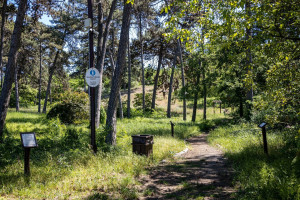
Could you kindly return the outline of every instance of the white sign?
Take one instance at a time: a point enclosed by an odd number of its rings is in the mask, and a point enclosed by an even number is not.
[[[28,148],[33,147],[37,147],[36,139],[35,137],[35,133],[21,133],[21,138],[23,145],[23,147]]]
[[[100,81],[100,76],[99,71],[95,68],[91,68],[87,70],[85,77],[85,79],[87,83],[90,87],[95,87],[99,85]]]

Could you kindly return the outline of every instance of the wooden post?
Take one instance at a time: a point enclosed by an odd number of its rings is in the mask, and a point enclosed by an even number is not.
[[[267,144],[266,129],[264,125],[262,128],[263,141],[264,149],[264,153],[268,155],[268,148]]]
[[[170,121],[171,125],[171,133],[173,138],[174,136],[174,128],[175,124],[173,123],[171,122],[173,121]]]
[[[222,103],[220,101],[220,114],[221,112],[221,107]]]
[[[29,163],[30,157],[30,148],[24,148],[24,154],[25,152],[24,159],[24,174],[28,176],[30,175],[30,167]]]

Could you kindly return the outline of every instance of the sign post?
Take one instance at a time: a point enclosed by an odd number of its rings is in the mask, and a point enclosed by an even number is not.
[[[38,146],[37,144],[36,137],[34,132],[25,132],[20,134],[23,147],[24,147],[24,174],[28,176],[30,175],[30,161],[29,163],[30,157],[30,149]]]
[[[94,153],[98,152],[97,151],[97,149],[95,137],[95,115],[96,111],[95,92],[95,87],[97,86],[90,86],[90,109],[91,117],[90,115],[91,138],[91,145],[93,149]],[[87,0],[88,6],[88,16],[89,20],[88,25],[90,26],[89,31],[89,66],[90,70],[94,68],[94,55],[93,38],[94,34],[93,29],[93,0]],[[92,73],[91,76],[93,73],[92,71]]]
[[[265,127],[267,123],[264,122],[260,124],[259,127],[262,128],[263,141],[264,149],[264,153],[268,155],[268,149],[267,142],[266,131],[266,127]]]

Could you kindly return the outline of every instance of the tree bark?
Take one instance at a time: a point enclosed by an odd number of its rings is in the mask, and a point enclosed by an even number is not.
[[[103,31],[103,16],[102,5],[101,0],[98,6],[98,30],[99,34],[98,39],[97,56],[97,60],[96,67],[99,71],[100,77],[100,83],[96,91],[96,115],[95,124],[96,128],[98,128],[100,123],[100,112],[102,93],[102,83],[103,69],[106,52],[107,44],[107,40],[110,26],[114,11],[115,11],[117,0],[113,0],[112,4],[111,5],[108,17],[107,16],[104,32]]]
[[[122,104],[121,91],[119,91],[119,105],[118,103],[119,109],[119,115],[120,119],[123,119],[123,108]],[[112,74],[111,81],[112,83],[113,79],[115,68],[115,64],[112,53],[110,53],[110,59],[112,67]]]
[[[40,43],[40,50],[39,48],[40,54],[40,61],[39,76],[39,85],[38,96],[39,100],[38,107],[38,111],[40,114],[41,110],[41,87],[42,71],[42,54],[41,56],[42,52],[41,54],[42,49],[41,40]]]
[[[143,60],[144,54],[143,49],[143,45],[142,28],[142,15],[140,11],[139,22],[139,32],[140,36],[141,50],[141,57],[142,73],[142,94],[143,92],[142,100],[143,112],[145,112],[145,83],[144,68],[144,64]]]
[[[16,100],[15,98],[16,102],[16,112],[19,112],[20,108],[19,103],[19,95],[18,80],[18,68],[19,68],[16,64],[15,75],[15,94]]]
[[[173,62],[171,74],[170,78],[169,89],[168,100],[167,113],[167,117],[170,118],[171,118],[171,99],[172,95],[173,81],[174,73],[177,59],[178,53],[178,47],[175,47],[175,52]]]
[[[1,21],[1,31],[0,35],[1,33],[0,44],[0,68],[1,84],[1,89],[3,85],[3,59],[2,61],[3,55],[3,51],[4,35],[4,29],[6,16],[7,0],[4,0],[3,3]]]
[[[5,125],[5,121],[7,113],[10,98],[12,85],[13,84],[15,69],[16,61],[17,57],[17,53],[19,49],[21,41],[21,35],[23,27],[23,22],[25,15],[27,7],[27,0],[22,0],[24,1],[20,1],[19,5],[13,33],[11,39],[10,49],[8,57],[8,62],[7,64],[5,80],[1,91],[0,104],[0,114],[1,112],[0,121],[0,142],[4,141],[3,140],[3,130]]]
[[[205,65],[202,61],[202,66],[203,82],[203,119],[206,120],[207,118],[206,111],[207,111],[206,107],[207,109],[207,90],[206,85],[205,70]]]
[[[124,6],[122,24],[120,39],[117,58],[116,67],[114,74],[114,76],[111,88],[110,96],[108,104],[107,116],[106,125],[106,133],[107,131],[106,142],[107,144],[114,145],[116,144],[116,109],[118,102],[118,97],[120,89],[122,77],[126,60],[125,58],[126,56],[126,52],[128,43],[130,24],[130,19],[132,4],[130,3],[126,3],[126,0],[124,2]]]
[[[127,118],[130,118],[131,112],[130,114],[131,108],[130,110],[131,106],[130,107],[131,103],[131,64],[130,49],[130,42],[128,42],[128,53],[127,51],[128,55],[128,87],[127,102]],[[128,37],[129,39],[129,36]]]
[[[163,44],[161,40],[161,45],[159,53],[159,57],[157,70],[154,82],[154,87],[153,91],[152,100],[151,109],[153,109],[154,111],[155,107],[156,95],[157,91],[158,81],[160,70],[162,64],[163,50]]]
[[[197,70],[196,86],[196,89],[194,93],[194,99],[193,110],[192,117],[192,121],[195,122],[196,118],[197,107],[198,95],[200,80],[200,73],[201,61],[199,61],[199,70]]]
[[[179,39],[177,39],[177,43],[179,51],[179,54],[181,66],[181,77],[182,81],[183,95],[183,120],[186,120],[186,96],[185,81],[184,70],[183,63],[182,54],[181,43]]]
[[[252,61],[251,48],[251,41],[250,41],[252,36],[251,32],[251,28],[248,28],[248,25],[246,28],[246,37],[245,37],[247,44],[246,54],[247,56],[246,60],[247,70],[247,74],[251,73],[252,69],[251,68]],[[249,120],[250,119],[251,111],[252,107],[250,102],[249,101],[253,102],[253,87],[251,84],[251,88],[247,89],[246,98],[246,113],[245,117]],[[249,18],[251,17],[251,4],[249,0],[246,0],[245,5],[246,14],[246,18],[249,22]]]
[[[49,77],[47,87],[45,100],[43,109],[43,113],[46,113],[47,105],[48,97],[50,93],[51,88],[51,84],[54,72],[56,68],[56,65],[59,54],[59,50],[57,50],[52,66],[50,68],[49,73]]]

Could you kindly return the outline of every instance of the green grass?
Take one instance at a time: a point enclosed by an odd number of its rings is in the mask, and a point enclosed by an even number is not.
[[[44,114],[37,114],[35,108],[24,109],[19,113],[9,110],[7,118],[5,138],[4,143],[0,145],[0,198],[25,199],[104,199],[133,199],[141,195],[137,190],[138,183],[137,178],[142,174],[147,173],[147,168],[152,167],[162,160],[165,159],[172,161],[174,154],[183,150],[186,146],[184,139],[200,133],[202,127],[201,123],[195,123],[185,122],[178,118],[171,118],[175,125],[175,138],[171,137],[170,119],[152,118],[143,118],[139,117],[131,119],[125,119],[118,121],[117,136],[117,146],[109,149],[102,148],[103,144],[97,140],[99,151],[95,156],[92,152],[89,146],[90,138],[89,130],[86,125],[74,126],[68,126],[61,124],[59,120],[47,120]],[[36,132],[38,143],[38,147],[31,150],[31,158],[30,162],[31,172],[30,178],[23,175],[23,148],[21,147],[20,132]],[[154,135],[153,155],[148,158],[143,156],[139,156],[132,153],[131,136],[138,134],[149,134]],[[100,132],[103,132],[100,127],[97,138],[101,138]]]
[[[257,125],[247,124],[242,124],[220,127],[211,132],[209,136],[209,140],[212,144],[222,148],[232,164],[236,173],[235,174],[235,183],[238,190],[235,198],[240,199],[300,199],[300,180],[296,173],[298,169],[299,165],[295,165],[293,161],[296,156],[297,148],[295,141],[295,134],[298,131],[292,130],[279,131],[271,130],[267,130],[267,135],[269,156],[264,154],[261,130],[257,128]]]

